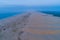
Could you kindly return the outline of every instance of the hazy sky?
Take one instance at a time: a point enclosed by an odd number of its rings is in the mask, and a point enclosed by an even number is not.
[[[41,5],[60,5],[60,0],[0,0],[0,5],[25,5],[29,6],[36,5],[34,6],[38,5],[40,6]]]

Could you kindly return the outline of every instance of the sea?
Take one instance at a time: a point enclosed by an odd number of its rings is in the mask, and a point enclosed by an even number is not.
[[[60,17],[60,6],[46,6],[44,7],[40,7],[36,8],[37,12],[40,12],[51,15],[58,17]]]
[[[18,6],[7,6],[3,7],[0,7],[0,20],[3,19],[10,17],[15,15],[22,14],[24,13],[26,9],[23,8],[25,7],[20,6],[22,7]]]
[[[40,12],[47,14],[52,15],[56,17],[60,17],[60,11],[37,11]]]
[[[19,14],[21,14],[28,10],[34,10],[38,12],[42,12],[48,14],[55,16],[60,17],[60,6],[47,6],[43,7],[39,6],[34,7],[36,6],[31,7],[27,6],[18,6],[14,5],[14,6],[9,5],[11,6],[0,7],[0,19],[8,18],[9,17]]]

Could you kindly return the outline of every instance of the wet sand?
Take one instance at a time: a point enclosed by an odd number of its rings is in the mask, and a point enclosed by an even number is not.
[[[26,24],[27,26],[29,15],[30,17],[30,13],[24,13],[24,14],[11,17],[6,19],[0,20],[0,40],[21,40],[20,36],[23,32],[24,33],[23,29],[25,26]]]
[[[29,12],[26,14],[21,16],[19,15],[20,16],[15,16],[11,18],[4,20],[0,21],[0,39],[3,40],[60,40],[60,18],[59,17],[55,17],[51,15],[41,13],[37,12]],[[2,28],[2,26],[3,26],[3,27]]]

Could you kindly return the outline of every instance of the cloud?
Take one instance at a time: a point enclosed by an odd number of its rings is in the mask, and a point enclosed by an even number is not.
[[[0,0],[0,5],[59,5],[60,4],[60,0]]]

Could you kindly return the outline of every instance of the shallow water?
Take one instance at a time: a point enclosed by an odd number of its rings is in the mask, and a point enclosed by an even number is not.
[[[2,19],[13,16],[18,14],[22,14],[22,12],[12,12],[10,13],[1,13],[0,15],[0,19]]]

